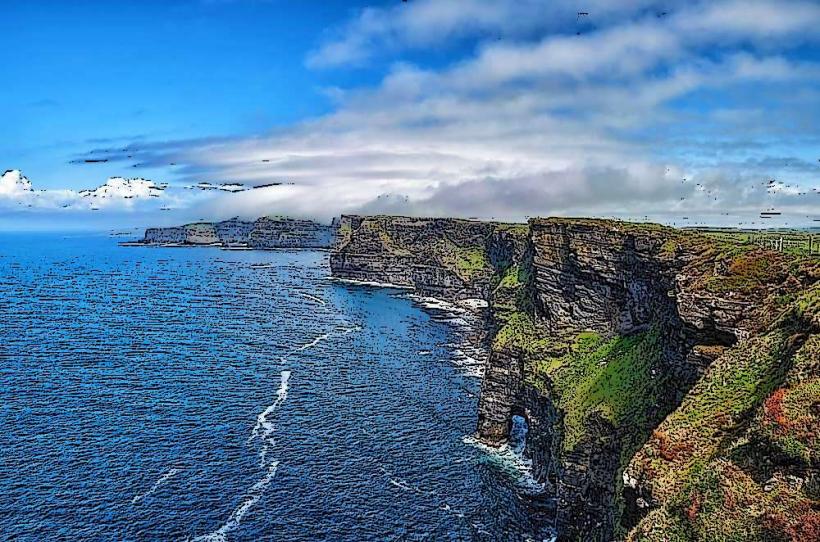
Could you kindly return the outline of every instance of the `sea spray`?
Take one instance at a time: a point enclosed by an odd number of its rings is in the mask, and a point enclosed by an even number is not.
[[[536,480],[532,473],[532,461],[525,457],[521,449],[511,447],[508,443],[497,447],[491,446],[481,442],[472,436],[466,436],[461,439],[464,443],[474,447],[485,453],[487,458],[502,472],[510,477],[518,490],[530,495],[542,494],[545,490],[545,485]]]

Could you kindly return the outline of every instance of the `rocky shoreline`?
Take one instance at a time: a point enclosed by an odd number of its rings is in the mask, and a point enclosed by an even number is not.
[[[477,439],[494,447],[507,443],[514,415],[523,417],[529,426],[525,450],[536,478],[557,501],[555,524],[561,540],[664,540],[680,530],[680,540],[729,536],[738,528],[716,503],[707,511],[689,512],[692,503],[707,498],[691,488],[704,465],[722,466],[731,461],[742,473],[717,481],[727,493],[735,490],[738,478],[753,485],[761,475],[743,454],[761,453],[746,447],[726,456],[733,443],[716,438],[699,422],[702,417],[720,425],[718,435],[758,434],[764,407],[774,391],[789,383],[789,366],[817,358],[820,269],[815,261],[795,259],[747,246],[727,245],[701,235],[655,225],[581,219],[534,219],[525,225],[442,219],[343,216],[330,263],[333,276],[406,285],[420,293],[452,301],[476,297],[488,302],[485,343],[489,352],[479,405]],[[793,492],[785,504],[761,495],[740,515],[762,541],[802,529],[787,514],[788,507],[806,509],[799,522],[814,521],[816,499],[810,491]],[[805,450],[803,459],[784,461],[781,471],[799,472],[798,480],[816,485],[816,448],[804,433],[794,437]],[[757,359],[743,359],[751,345],[785,333],[784,326],[790,326],[789,345]],[[816,365],[807,365],[791,387],[814,386],[818,375]],[[721,400],[692,412],[690,405],[715,392]],[[667,432],[657,432],[677,417],[688,421]],[[696,448],[685,441],[704,439]]]
[[[817,260],[803,259],[661,226],[586,219],[533,219],[523,224],[381,216],[343,216],[335,222],[330,257],[331,275],[337,280],[407,289],[420,300],[430,297],[470,311],[469,336],[484,368],[475,439],[482,445],[506,446],[514,419],[525,419],[528,429],[523,450],[542,493],[531,497],[557,530],[560,541],[729,539],[742,531],[748,540],[808,540],[820,531],[818,451],[820,365],[820,266]],[[225,240],[198,227],[184,234],[187,245]],[[175,232],[145,232],[149,245],[180,234]]]

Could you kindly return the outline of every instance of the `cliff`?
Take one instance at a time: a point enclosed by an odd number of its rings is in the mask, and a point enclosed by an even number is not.
[[[307,220],[263,217],[253,221],[243,221],[236,218],[214,223],[195,223],[177,227],[157,228],[147,228],[143,240],[137,244],[151,245],[180,246],[213,245],[229,247],[242,247],[258,249],[289,248],[330,248],[334,241],[336,227],[321,224]]]
[[[652,225],[593,220],[534,219],[526,226],[454,220],[389,217],[342,217],[339,241],[331,256],[332,273],[340,277],[408,285],[426,294],[455,299],[478,296],[489,303],[490,350],[479,406],[477,436],[489,444],[501,444],[507,440],[513,415],[523,416],[529,425],[526,448],[536,477],[546,484],[556,501],[555,524],[562,540],[697,540],[701,539],[804,540],[818,520],[817,480],[818,368],[818,264],[748,246],[724,243],[693,233]]]
[[[374,216],[365,217],[344,215],[339,222],[338,239],[330,258],[332,275],[345,279],[385,283],[413,287],[421,294],[451,299],[488,298],[497,269],[514,258],[520,258],[525,244],[526,226],[453,219],[419,219],[402,217]]]

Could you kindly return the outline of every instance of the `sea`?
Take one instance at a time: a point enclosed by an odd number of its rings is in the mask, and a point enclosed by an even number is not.
[[[481,378],[475,361],[464,353],[464,313],[415,298],[405,290],[344,283],[330,278],[327,251],[263,251],[119,246],[123,238],[108,234],[0,233],[0,540],[31,541],[525,541],[540,542],[549,536],[532,518],[532,481],[519,445],[494,451],[472,440]]]

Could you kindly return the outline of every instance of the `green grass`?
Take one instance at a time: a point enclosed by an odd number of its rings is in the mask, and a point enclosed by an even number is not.
[[[515,311],[506,316],[506,322],[497,333],[494,339],[493,350],[516,349],[522,353],[528,358],[542,358],[554,350],[555,345],[537,325],[533,319],[528,313],[521,311]]]
[[[495,226],[499,231],[503,231],[512,233],[518,235],[525,236],[529,234],[529,225],[526,223],[499,223]]]
[[[705,283],[705,289],[713,293],[722,293],[731,292],[738,293],[751,291],[762,285],[782,281],[785,273],[776,254],[771,252],[763,251],[754,251],[737,255],[729,260],[726,274],[710,276]]]
[[[651,330],[630,336],[604,339],[588,331],[577,336],[568,354],[561,357],[541,361],[534,363],[532,379],[549,378],[558,394],[558,403],[564,414],[564,450],[571,450],[580,442],[585,432],[585,422],[592,412],[596,412],[608,420],[617,428],[624,428],[627,434],[634,434],[634,443],[643,439],[648,429],[648,414],[653,408],[663,387],[662,375],[653,373],[653,367],[657,369],[662,355],[662,346],[659,331]],[[625,455],[631,455],[632,450]]]
[[[455,265],[459,275],[466,279],[470,279],[486,271],[491,267],[487,257],[486,250],[483,248],[473,247],[475,248],[459,248],[456,253]]]
[[[661,247],[660,252],[665,255],[674,255],[677,250],[679,245],[677,241],[673,239],[668,239],[663,243]]]
[[[526,275],[520,265],[513,265],[506,270],[499,283],[497,288],[508,289],[514,289],[523,285],[523,279]]]
[[[805,231],[795,230],[778,231],[774,230],[697,230],[704,236],[722,243],[754,247],[758,246],[756,242],[761,242],[765,248],[769,247],[768,242],[778,241],[782,238],[784,243],[783,252],[790,255],[804,257],[810,255],[809,233]],[[818,243],[820,243],[820,235],[813,233],[813,256],[820,256],[818,249]]]

